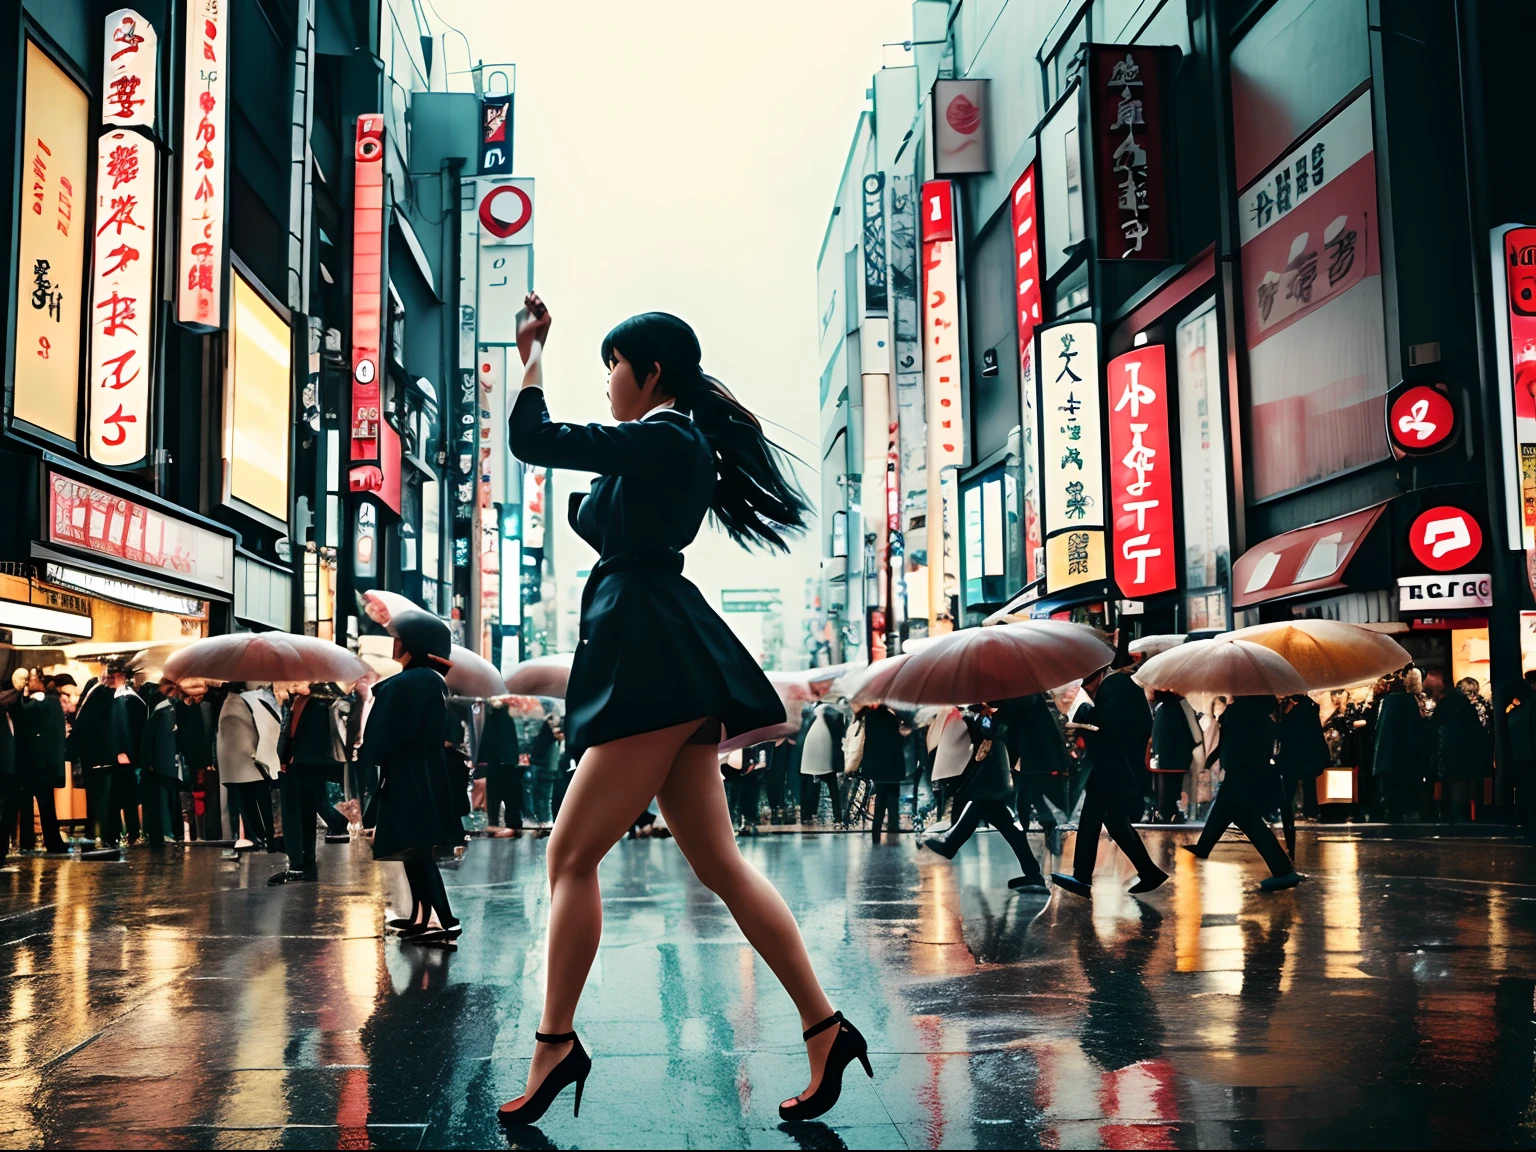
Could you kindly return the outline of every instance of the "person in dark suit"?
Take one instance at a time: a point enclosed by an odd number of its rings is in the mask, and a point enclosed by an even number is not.
[[[882,843],[882,823],[893,838],[900,833],[900,789],[906,774],[905,740],[899,718],[894,711],[882,703],[862,709],[857,721],[863,726],[863,751],[858,773],[869,781],[873,789],[872,834],[874,844]]]
[[[1056,710],[1048,695],[1041,693],[1001,701],[997,705],[997,716],[1003,726],[1002,740],[1017,758],[1016,812],[1022,824],[1027,825],[1033,810],[1053,851],[1060,851],[1057,810],[1066,808],[1065,791],[1073,766],[1055,718]]]
[[[147,701],[148,713],[143,731],[138,758],[139,772],[139,794],[142,802],[145,840],[152,851],[163,852],[166,841],[174,841],[175,820],[180,816],[179,790],[181,785],[179,751],[176,736],[176,707],[170,695],[172,685],[164,681],[153,689]]]
[[[551,902],[545,1001],[525,1094],[503,1106],[499,1117],[507,1124],[533,1123],[565,1085],[584,1081],[592,1063],[570,1029],[598,944],[602,920],[597,865],[653,797],[699,880],[723,899],[742,931],[784,986],[799,1011],[817,1088],[780,1104],[783,1120],[813,1119],[835,1104],[846,1064],[868,1056],[860,1033],[830,1007],[788,906],[768,882],[744,860],[735,841],[717,760],[720,740],[784,722],[784,705],[757,663],[683,572],[683,553],[709,515],[737,542],[787,549],[784,533],[804,529],[808,509],[754,416],[702,370],[699,339],[685,321],[661,312],[631,317],[608,334],[601,346],[615,426],[553,423],[544,400],[542,358],[551,316],[537,294],[530,294],[517,336],[526,375],[509,419],[510,449],[525,464],[598,473],[589,493],[571,502],[571,526],[600,553],[583,593],[578,645],[567,687],[565,733],[580,760],[547,848]]]
[[[983,820],[997,830],[1013,849],[1022,873],[1008,882],[1009,887],[1043,893],[1047,891],[1041,868],[1030,847],[1027,836],[1011,803],[1015,793],[1009,750],[1002,738],[1005,729],[998,719],[999,711],[988,705],[978,705],[966,711],[964,719],[972,740],[973,750],[970,762],[961,777],[956,797],[956,816],[946,831],[923,837],[920,844],[951,860]]]
[[[318,864],[315,852],[317,820],[335,813],[328,797],[328,783],[341,783],[348,758],[345,715],[339,706],[342,694],[335,684],[313,683],[307,692],[293,698],[278,741],[277,758],[282,767],[280,788],[284,831],[284,849],[288,857],[288,868],[269,877],[268,886],[318,880]],[[344,832],[345,818],[339,818]]]
[[[119,782],[118,777],[131,778],[133,771],[133,736],[126,707],[120,706],[118,692],[124,685],[128,669],[126,664],[112,663],[96,683],[88,687],[79,704],[73,728],[72,759],[84,768],[87,791],[87,837],[102,847],[116,847],[123,832],[122,815],[131,814],[128,830],[131,839],[138,835],[137,798],[124,795],[130,785]]]
[[[523,825],[520,749],[516,720],[504,699],[488,703],[477,759],[485,774],[487,823],[492,827],[503,827],[513,832],[521,832]]]
[[[1276,699],[1269,696],[1245,696],[1234,699],[1219,719],[1219,741],[1207,762],[1222,763],[1224,778],[1197,844],[1180,846],[1204,860],[1230,825],[1236,824],[1269,867],[1272,875],[1260,883],[1263,891],[1276,891],[1296,886],[1304,880],[1278,842],[1266,818],[1278,795],[1280,775],[1273,758],[1279,731]]]
[[[1422,818],[1421,806],[1424,782],[1432,766],[1431,732],[1415,696],[1407,691],[1403,677],[1395,676],[1388,680],[1376,714],[1374,750],[1372,768],[1378,801],[1376,811],[1386,819],[1400,821],[1413,817]]]
[[[59,685],[50,677],[44,683],[44,690],[22,699],[16,714],[17,790],[16,800],[20,819],[20,849],[29,851],[35,843],[30,813],[35,800],[41,823],[44,848],[50,854],[67,853],[67,847],[61,837],[53,789],[65,787],[66,725]],[[8,828],[11,822],[7,816],[4,826]]]
[[[556,760],[556,740],[552,717],[546,716],[536,724],[528,749],[529,760],[528,777],[532,803],[532,818],[547,825],[553,820],[552,807],[553,790],[558,767]]]
[[[1142,767],[1152,728],[1152,716],[1143,691],[1123,667],[1105,669],[1084,680],[1081,689],[1093,702],[1077,710],[1077,722],[1091,727],[1083,730],[1084,745],[1091,765],[1081,811],[1071,874],[1053,873],[1054,882],[1077,895],[1090,896],[1097,855],[1101,826],[1136,868],[1138,880],[1129,891],[1138,894],[1150,893],[1168,880],[1168,874],[1154,864],[1131,822],[1131,812],[1140,813],[1142,806]]]
[[[1287,852],[1293,859],[1296,851],[1295,815],[1298,788],[1303,816],[1317,816],[1317,781],[1328,764],[1330,754],[1321,721],[1319,705],[1309,695],[1287,697],[1279,723],[1276,767],[1280,777],[1281,813]]]
[[[182,763],[183,774],[181,797],[182,813],[190,839],[221,840],[221,816],[219,800],[219,786],[212,741],[209,734],[205,710],[212,706],[177,696],[174,701],[176,713],[176,740]]]

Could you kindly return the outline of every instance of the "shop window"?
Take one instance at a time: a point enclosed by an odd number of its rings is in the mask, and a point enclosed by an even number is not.
[[[966,610],[1005,601],[1011,590],[1009,567],[1010,536],[1017,537],[1017,488],[1015,480],[999,467],[964,485],[961,494],[961,551],[963,567],[961,575]]]
[[[1183,578],[1186,600],[1186,625],[1187,630],[1227,628],[1227,594],[1231,565],[1229,524],[1227,439],[1221,393],[1223,376],[1219,357],[1215,305],[1212,299],[1176,327],[1178,415],[1185,559]]]
[[[263,515],[281,525],[287,525],[289,493],[289,443],[291,400],[290,358],[291,344],[288,320],[237,270],[232,278],[231,325],[226,383],[225,497]]]
[[[1013,246],[1009,215],[1005,209],[990,222],[970,250],[967,283],[969,310],[967,335],[970,343],[969,402],[966,424],[973,441],[973,460],[984,460],[1005,448],[1020,420],[1019,365],[1016,331]]]

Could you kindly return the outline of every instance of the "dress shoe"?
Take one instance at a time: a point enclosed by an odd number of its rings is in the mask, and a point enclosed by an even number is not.
[[[921,838],[920,844],[946,859],[953,860],[957,849],[950,847],[942,836],[935,835]]]
[[[1139,878],[1138,882],[1129,889],[1130,894],[1147,894],[1162,886],[1169,878],[1168,874],[1160,869]]]
[[[1293,870],[1289,873],[1264,879],[1260,884],[1260,889],[1265,892],[1276,892],[1296,887],[1305,880],[1305,876]]]
[[[1019,876],[1008,881],[1008,887],[1013,890],[1021,891],[1030,894],[1047,894],[1049,890],[1042,875],[1036,874],[1032,876]]]
[[[324,837],[324,842],[328,844],[345,843],[349,843],[351,838],[349,834],[345,833],[327,833]]]
[[[276,886],[291,883],[295,883],[313,880],[317,878],[311,873],[303,871],[288,870],[271,875],[266,882],[268,886]]]
[[[1052,872],[1051,879],[1055,885],[1065,890],[1086,898],[1092,898],[1092,886],[1091,881],[1085,882],[1069,874]]]
[[[1187,852],[1199,859],[1208,859],[1209,853],[1201,851],[1197,845],[1189,844],[1180,844],[1180,850]]]

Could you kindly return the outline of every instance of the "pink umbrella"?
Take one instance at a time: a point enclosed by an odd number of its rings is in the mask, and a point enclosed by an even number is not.
[[[799,733],[799,724],[787,721],[782,723],[747,732],[719,743],[720,753],[728,753],[760,743],[793,737]]]
[[[516,666],[505,679],[505,691],[517,695],[544,696],[564,700],[566,693],[573,657],[570,653],[530,658]]]
[[[769,680],[786,703],[802,703],[818,701],[824,697],[838,679],[859,666],[850,663],[793,671],[773,670],[766,673]]]
[[[401,594],[382,590],[370,590],[363,593],[364,610],[370,619],[381,626],[387,627],[391,619],[398,613],[414,610],[421,611],[422,607]]]
[[[320,638],[277,632],[231,634],[197,640],[169,656],[164,664],[164,678],[176,684],[188,680],[274,682],[354,682],[370,674],[367,664],[345,648]]]
[[[920,650],[875,663],[855,686],[852,699],[855,704],[889,701],[910,704],[969,704],[1043,692],[1084,677],[1110,664],[1115,652],[1088,626],[1049,620],[1037,620],[966,629],[933,639]]]
[[[459,645],[454,645],[451,650],[452,667],[445,676],[445,681],[450,692],[459,696],[485,698],[502,695],[505,691],[501,675],[493,665],[478,654]]]

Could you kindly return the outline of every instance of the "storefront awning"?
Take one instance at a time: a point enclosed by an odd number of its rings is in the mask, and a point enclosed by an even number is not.
[[[1235,563],[1233,573],[1233,607],[1240,609],[1250,608],[1269,601],[1308,593],[1329,591],[1345,587],[1345,570],[1388,505],[1384,503],[1279,535],[1248,549]]]

